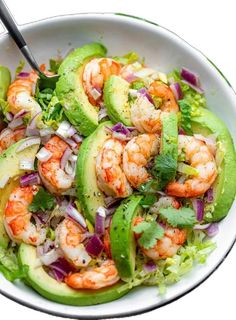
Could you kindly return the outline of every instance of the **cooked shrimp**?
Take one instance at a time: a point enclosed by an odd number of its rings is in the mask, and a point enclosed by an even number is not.
[[[36,101],[33,96],[32,90],[36,82],[38,77],[36,73],[35,72],[31,72],[28,77],[23,78],[14,80],[12,84],[9,87],[7,94],[7,100],[9,104],[9,111],[15,114],[17,113],[23,109],[30,112],[32,117],[42,110],[40,106]]]
[[[178,143],[179,153],[184,152],[185,154],[186,162],[190,164],[194,168],[198,170],[198,175],[193,177],[188,178],[184,183],[177,182],[170,182],[167,186],[166,191],[168,195],[179,197],[195,197],[199,196],[203,194],[208,190],[215,180],[217,176],[217,168],[216,163],[214,157],[209,148],[204,142],[196,138],[191,136],[179,135]]]
[[[76,268],[80,267],[84,267],[88,265],[91,260],[91,258],[86,251],[83,243],[82,243],[85,239],[85,231],[79,225],[68,218],[65,218],[58,226],[56,230],[56,243],[62,251],[65,258]]]
[[[45,148],[52,153],[51,158],[45,162],[38,161],[38,170],[42,180],[46,188],[52,193],[56,194],[60,194],[71,188],[74,178],[73,176],[68,174],[63,170],[61,169],[60,165],[61,159],[66,149],[69,148],[69,145],[57,136],[53,136],[45,145],[44,148]]]
[[[162,99],[162,103],[159,110],[143,95],[139,95],[135,102],[131,106],[131,120],[134,125],[138,130],[143,133],[145,132],[152,133],[160,132],[162,123],[161,124],[161,119],[163,112],[178,112],[179,110],[178,106],[174,97],[173,93],[169,87],[166,84],[156,81],[151,84],[149,89],[149,93]]]
[[[135,188],[137,188],[143,183],[147,182],[151,178],[145,167],[147,164],[150,157],[154,156],[158,153],[159,147],[159,136],[155,134],[142,134],[135,137],[130,140],[126,145],[124,149],[123,158],[123,169],[126,176],[131,185]]]
[[[75,289],[92,289],[94,290],[110,286],[114,284],[120,280],[117,269],[113,260],[106,260],[98,267],[94,267],[83,269],[82,271],[68,275],[64,280],[67,285]]]
[[[9,128],[7,128],[3,130],[0,135],[0,154],[10,147],[11,145],[20,140],[24,138],[25,134],[25,128],[22,128],[13,130]]]
[[[120,197],[128,197],[132,193],[132,189],[122,169],[122,156],[124,149],[124,143],[114,138],[110,138],[105,142],[100,151],[97,157],[96,162],[96,168],[97,180],[99,188],[106,194],[111,196]]]
[[[87,63],[84,69],[83,76],[83,86],[86,93],[91,104],[95,106],[99,105],[101,101],[102,95],[102,91],[105,81],[112,75],[117,75],[120,73],[121,67],[120,63],[112,59],[108,58],[96,58]]]
[[[33,197],[38,191],[38,186],[28,186],[26,187],[16,187],[11,193],[5,209],[4,216],[4,222],[5,228],[10,238],[14,241],[19,243],[23,242],[29,244],[37,246],[44,242],[46,235],[46,229],[42,228],[38,231],[36,226],[31,222],[31,218],[32,214],[27,207],[33,202]]]
[[[153,247],[149,249],[145,249],[142,247],[140,247],[143,254],[150,258],[154,260],[165,259],[169,257],[171,257],[176,254],[181,245],[185,244],[187,234],[186,230],[183,229],[181,230],[177,228],[173,228],[168,226],[169,227],[165,227],[165,230],[164,237],[156,242],[156,243]],[[137,225],[143,221],[145,220],[141,217],[137,217],[133,225]],[[138,239],[140,235],[136,235]]]

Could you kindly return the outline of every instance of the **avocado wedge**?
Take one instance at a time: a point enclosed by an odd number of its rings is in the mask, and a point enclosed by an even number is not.
[[[219,174],[216,180],[213,185],[213,196],[214,200],[212,204],[213,209],[211,218],[207,218],[207,221],[218,221],[224,218],[227,214],[235,198],[236,190],[236,156],[233,142],[230,134],[225,124],[215,115],[211,111],[202,108],[197,116],[192,117],[192,128],[194,133],[199,133],[204,135],[208,135],[213,133],[217,133],[217,143],[220,148],[224,153],[224,157],[218,169]]]
[[[105,206],[104,200],[104,196],[98,187],[97,182],[95,165],[97,156],[100,149],[104,143],[109,137],[109,133],[106,131],[106,127],[111,127],[112,123],[108,121],[99,125],[99,127],[88,137],[84,140],[80,148],[77,163],[76,183],[78,196],[81,206],[86,217],[91,223],[94,223],[95,219],[96,210],[101,206]]]
[[[60,77],[56,86],[56,94],[60,102],[64,108],[64,111],[70,122],[77,128],[79,132],[86,136],[92,133],[98,125],[98,112],[97,108],[91,105],[83,88],[82,80],[82,76],[85,64],[94,58],[105,56],[107,50],[104,46],[98,43],[91,43],[76,49],[70,54],[66,58],[62,63],[58,71]]]
[[[38,144],[33,145],[19,152],[18,153],[18,149],[29,139],[25,139],[21,140],[9,147],[5,152],[0,155],[0,181],[7,182],[4,187],[0,188],[0,246],[6,248],[9,242],[9,239],[4,227],[3,222],[3,217],[6,204],[8,200],[9,196],[13,189],[15,187],[19,184],[18,177],[25,173],[25,171],[19,169],[19,164],[21,160],[29,159],[34,161],[37,151],[40,145]]]
[[[121,122],[127,126],[132,126],[130,114],[130,106],[128,100],[129,87],[129,83],[120,77],[115,75],[111,75],[105,83],[103,92],[104,98],[104,102],[107,110],[107,114],[114,123]]]
[[[0,65],[0,99],[1,99],[5,100],[6,98],[7,91],[9,86],[11,82],[11,75],[10,71],[7,67]]]
[[[114,285],[103,289],[95,290],[75,290],[69,287],[64,283],[58,282],[48,275],[45,271],[40,265],[40,261],[37,257],[36,252],[36,248],[30,245],[25,244],[21,244],[19,250],[19,260],[22,265],[27,265],[29,268],[27,273],[27,277],[26,282],[41,295],[46,298],[53,301],[68,305],[73,305],[82,306],[93,305],[107,302],[115,300],[126,294],[130,290],[126,288],[122,289],[124,282],[121,281]]]
[[[139,204],[143,196],[135,195],[131,195],[128,199],[124,200],[114,213],[112,220],[110,232],[111,242],[111,251],[113,260],[114,260],[120,276],[123,281],[127,281],[133,277],[135,269],[135,264],[136,248],[134,234],[132,229],[133,225],[133,221],[137,214],[142,210]]]

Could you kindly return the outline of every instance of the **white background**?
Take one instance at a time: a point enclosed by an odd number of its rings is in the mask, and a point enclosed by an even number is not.
[[[42,0],[38,1],[26,0],[5,0],[16,19],[17,23],[21,24],[48,17],[57,15],[81,12],[122,12],[146,18],[166,27],[173,31],[206,54],[219,68],[225,74],[232,85],[236,89],[236,51],[235,38],[236,29],[235,0],[214,1],[200,0],[195,1],[187,0],[143,0],[86,0],[82,1],[70,0],[63,1],[57,0]],[[197,320],[202,319],[235,319],[236,303],[235,287],[236,283],[236,245],[225,261],[215,273],[203,284],[188,295],[173,303],[162,308],[133,318],[138,320],[165,319]],[[32,320],[53,320],[55,317],[28,309],[0,296],[0,318]],[[4,30],[0,27],[0,33]]]

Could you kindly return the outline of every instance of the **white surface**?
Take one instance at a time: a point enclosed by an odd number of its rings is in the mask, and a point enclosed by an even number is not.
[[[15,16],[18,23],[23,23],[49,16],[65,13],[83,12],[90,11],[112,11],[125,12],[136,15],[141,16],[154,21],[171,29],[201,50],[214,61],[217,66],[225,73],[230,82],[236,87],[235,66],[235,49],[231,43],[232,35],[232,31],[235,26],[233,12],[233,4],[230,8],[230,1],[225,1],[225,6],[214,7],[214,15],[211,14],[213,9],[212,5],[207,6],[206,2],[198,1],[197,6],[193,12],[188,13],[187,10],[190,9],[189,1],[179,1],[175,5],[175,1],[170,1],[157,5],[157,1],[145,1],[145,8],[136,1],[126,1],[122,3],[115,1],[99,1],[99,5],[91,1],[87,1],[83,5],[79,2],[66,0],[66,4],[61,4],[57,1],[53,1],[49,7],[49,1],[41,1],[32,5],[32,1],[27,1],[21,0],[19,5],[12,0],[8,0],[7,3]],[[148,319],[158,316],[169,319],[178,315],[183,319],[187,319],[191,313],[191,319],[198,319],[200,314],[204,314],[204,319],[208,314],[213,318],[217,319],[225,315],[232,315],[234,311],[234,303],[235,299],[230,293],[230,288],[233,284],[236,264],[235,259],[236,248],[235,247],[225,262],[215,274],[196,290],[178,301],[158,310],[145,315],[137,316],[136,319]],[[49,319],[51,316],[44,315],[24,308],[0,296],[1,311],[11,317],[21,317],[19,312],[24,313],[24,319]]]

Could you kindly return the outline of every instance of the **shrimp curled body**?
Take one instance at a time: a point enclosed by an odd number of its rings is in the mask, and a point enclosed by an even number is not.
[[[5,228],[10,238],[14,241],[19,243],[23,242],[29,244],[37,246],[44,242],[46,235],[46,229],[42,228],[38,231],[37,228],[31,221],[32,213],[28,210],[28,206],[32,203],[33,197],[38,191],[38,186],[29,186],[27,187],[16,187],[12,192],[6,205],[4,216],[4,222]]]
[[[119,277],[118,272],[113,260],[106,260],[98,267],[91,267],[83,270],[77,273],[73,273],[67,276],[64,280],[67,285],[75,289],[92,289],[94,290],[110,286],[114,284],[119,281]]]
[[[159,137],[155,134],[142,134],[135,137],[130,140],[126,145],[124,149],[123,158],[123,169],[126,176],[131,185],[135,188],[137,188],[143,183],[147,182],[151,178],[145,167],[150,159],[151,156],[155,156],[158,152],[159,148]]]
[[[89,263],[91,261],[91,257],[90,257],[85,249],[84,244],[82,243],[85,239],[85,233],[83,229],[76,223],[69,218],[65,218],[58,226],[56,230],[56,243],[63,253],[64,257],[76,268],[81,267],[86,267]]]
[[[38,76],[33,72],[31,72],[28,77],[26,77],[23,79],[16,79],[9,87],[7,94],[7,99],[9,106],[9,111],[15,114],[24,109],[26,111],[30,112],[32,117],[42,110],[40,106],[36,101],[33,96],[33,87],[35,84],[37,80]]]
[[[143,95],[139,95],[135,102],[131,106],[131,120],[134,125],[140,132],[145,133],[145,132],[150,133],[155,133],[161,131],[161,122],[162,114],[172,112],[178,112],[179,108],[172,91],[166,84],[156,81],[150,85],[149,92],[152,95],[161,99],[162,101],[161,106],[160,104],[160,109],[156,109],[153,103],[152,103]]]
[[[50,159],[44,162],[40,161],[38,163],[38,170],[41,178],[45,186],[51,193],[56,194],[60,194],[65,191],[71,188],[74,178],[73,176],[69,175],[63,170],[62,170],[60,165],[61,159],[66,149],[69,148],[69,145],[57,136],[53,136],[44,146],[52,155]]]
[[[97,180],[99,188],[106,194],[111,196],[122,197],[128,197],[132,193],[132,189],[128,182],[128,181],[122,169],[122,156],[124,149],[124,144],[117,139],[111,138],[105,142],[98,155],[96,161],[96,168]]]
[[[196,197],[203,194],[208,190],[215,180],[217,176],[217,170],[216,163],[214,157],[209,148],[204,142],[196,138],[191,136],[179,135],[178,142],[179,153],[185,152],[186,161],[194,168],[198,170],[198,175],[194,177],[191,177],[183,183],[177,182],[172,182],[167,185],[166,191],[168,195],[179,197]]]
[[[21,128],[13,130],[9,128],[5,128],[1,133],[0,138],[0,154],[10,147],[11,145],[24,138],[25,134],[25,128]]]

